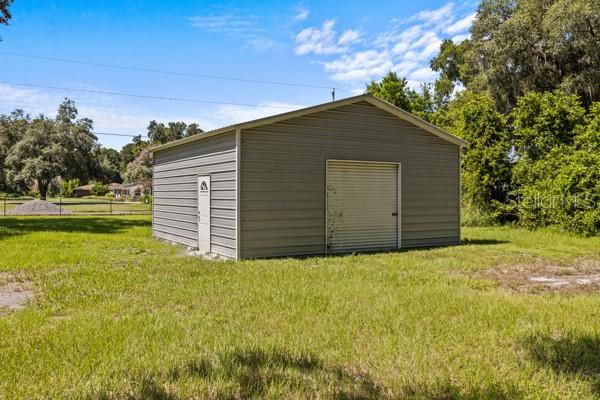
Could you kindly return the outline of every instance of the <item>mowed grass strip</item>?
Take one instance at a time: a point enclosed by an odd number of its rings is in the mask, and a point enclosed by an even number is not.
[[[35,300],[22,310],[0,314],[0,398],[21,399],[50,398],[129,399],[248,398],[467,398],[595,398],[600,396],[600,301],[598,294],[521,294],[507,291],[495,283],[476,278],[478,270],[537,262],[568,263],[600,259],[600,238],[580,238],[547,229],[536,231],[508,228],[463,228],[464,245],[452,247],[330,257],[223,262],[212,262],[184,255],[182,248],[152,239],[149,216],[121,216],[117,217],[24,217],[0,219],[0,270],[32,282]]]
[[[126,213],[138,214],[151,213],[152,205],[148,203],[137,202],[133,201],[123,201],[106,198],[89,199],[85,198],[48,198],[47,201],[59,206],[60,201],[62,209],[70,212],[74,214],[128,214]],[[22,204],[33,200],[19,200],[7,199],[5,203],[1,198],[0,201],[0,216],[9,211]]]

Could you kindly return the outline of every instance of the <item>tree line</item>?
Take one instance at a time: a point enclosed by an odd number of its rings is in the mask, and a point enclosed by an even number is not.
[[[29,194],[33,185],[37,188],[40,198],[45,199],[48,194],[57,194],[70,195],[79,183],[90,182],[96,183],[100,190],[109,182],[140,182],[147,188],[151,187],[152,171],[152,160],[147,148],[203,132],[196,123],[188,124],[181,122],[171,122],[167,124],[151,121],[147,128],[147,140],[143,140],[141,136],[134,137],[132,142],[126,145],[119,151],[101,146],[93,132],[93,121],[88,118],[78,118],[78,110],[73,100],[65,99],[58,108],[56,117],[50,118],[44,115],[32,117],[19,108],[8,115],[0,115],[0,187],[0,191],[23,194]]]
[[[440,74],[435,84],[421,86],[420,91],[409,88],[406,80],[390,72],[381,81],[368,84],[366,90],[470,142],[470,146],[462,151],[462,196],[466,223],[517,223],[529,226],[557,225],[569,231],[590,235],[600,234],[600,0],[485,0],[480,3],[469,38],[459,43],[444,39],[438,55],[431,60],[431,68]]]

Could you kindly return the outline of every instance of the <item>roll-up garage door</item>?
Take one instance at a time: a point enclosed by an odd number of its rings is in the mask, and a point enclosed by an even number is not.
[[[327,242],[328,252],[340,252],[391,249],[399,248],[399,236],[399,199],[398,195],[399,175],[399,165],[389,163],[342,161],[327,160]]]

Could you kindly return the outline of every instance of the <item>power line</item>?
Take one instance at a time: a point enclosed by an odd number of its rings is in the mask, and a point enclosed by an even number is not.
[[[342,88],[333,88],[330,86],[306,84],[295,82],[274,81],[266,80],[257,80],[234,77],[222,76],[203,74],[190,73],[149,68],[127,66],[103,63],[92,62],[77,60],[52,57],[25,54],[9,52],[0,52],[1,55],[59,62],[107,68],[155,73],[179,76],[193,77],[207,79],[225,80],[232,81],[262,84],[296,87],[301,87],[325,89],[334,89],[348,93],[352,93]]]
[[[140,134],[136,135],[130,134],[110,133],[104,132],[97,132],[93,131],[95,132],[91,132],[95,135],[118,136],[121,137],[136,137],[138,136],[143,137],[147,137],[146,135]]]
[[[119,96],[141,98],[163,100],[169,101],[184,102],[199,103],[223,105],[231,105],[249,107],[257,107],[272,108],[292,110],[296,107],[271,105],[249,104],[206,100],[186,98],[156,96],[137,94],[86,89],[70,88],[55,86],[23,83],[0,81],[1,84],[11,85],[25,87],[42,88],[56,90],[61,90],[75,92],[89,93],[115,96]]]

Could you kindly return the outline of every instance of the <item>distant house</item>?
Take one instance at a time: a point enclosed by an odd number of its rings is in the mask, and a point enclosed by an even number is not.
[[[91,190],[97,185],[93,183],[85,185],[74,188],[75,193],[75,197],[81,197],[88,196],[92,195]],[[109,191],[115,194],[115,197],[120,197],[127,194],[124,192],[122,183],[108,183]]]
[[[75,193],[75,197],[80,197],[89,196],[91,195],[91,191],[95,185],[96,184],[86,184],[88,185],[84,185],[77,187],[74,189]]]
[[[123,185],[119,183],[113,182],[108,185],[111,193],[113,193],[115,197],[119,198],[120,197],[123,195],[126,195],[126,193],[124,193]]]
[[[122,183],[122,195],[124,196],[128,196],[134,198],[139,198],[140,195],[146,192],[142,183],[140,182],[130,182],[126,183]]]

